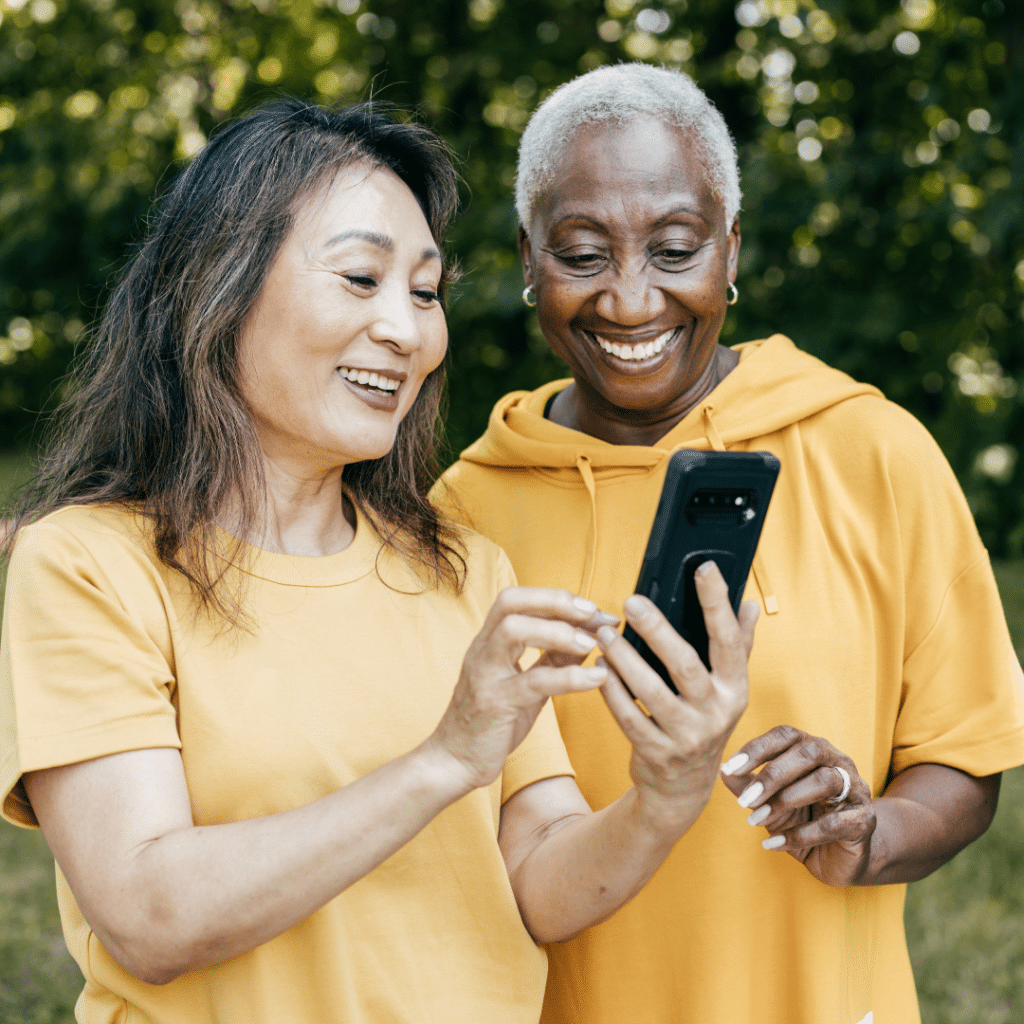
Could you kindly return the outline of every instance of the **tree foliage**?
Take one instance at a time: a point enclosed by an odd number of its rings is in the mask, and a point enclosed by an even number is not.
[[[885,391],[921,418],[938,438],[968,491],[987,544],[1001,554],[1024,547],[1024,502],[1016,460],[1024,435],[1022,169],[1024,165],[1024,12],[1015,0],[647,0],[238,0],[10,0],[1,0],[0,43],[0,436],[13,443],[53,401],[60,380],[163,182],[201,146],[216,123],[282,91],[334,103],[373,95],[416,110],[445,136],[463,160],[466,204],[452,240],[466,273],[450,314],[453,368],[450,434],[456,449],[481,430],[492,402],[503,392],[564,374],[522,303],[511,194],[518,136],[537,101],[566,79],[604,63],[639,59],[681,68],[692,74],[720,106],[738,141],[745,194],[739,302],[724,326],[728,342],[785,331],[803,347]]]

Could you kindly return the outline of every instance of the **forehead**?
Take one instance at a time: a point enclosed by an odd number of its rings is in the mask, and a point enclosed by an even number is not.
[[[429,226],[416,197],[405,183],[391,169],[377,167],[363,160],[341,169],[331,180],[299,204],[295,217],[293,234],[307,242],[324,242],[347,231],[358,230],[390,234],[397,239],[410,239],[417,246],[431,245],[433,241]]]
[[[605,123],[583,125],[574,132],[546,187],[540,193],[535,209],[548,227],[575,215],[593,216],[595,212],[623,209],[639,212],[649,209],[652,217],[678,205],[690,208],[709,223],[724,218],[721,201],[711,191],[703,159],[691,132],[666,124],[652,117],[638,117],[625,124]]]

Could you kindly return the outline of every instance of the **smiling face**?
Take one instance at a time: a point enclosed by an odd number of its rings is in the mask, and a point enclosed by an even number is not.
[[[576,413],[563,421],[598,436],[620,441],[621,428],[641,430],[649,443],[672,428],[720,379],[716,345],[726,312],[727,284],[735,279],[740,237],[738,222],[726,229],[722,202],[711,193],[700,157],[685,132],[642,117],[626,125],[586,125],[575,134],[520,241],[526,280],[535,290],[540,325],[553,350],[569,364],[577,385],[571,397]]]
[[[247,321],[238,351],[239,386],[252,416],[264,458],[294,477],[317,478],[351,463],[383,457],[391,449],[401,420],[409,411],[427,375],[441,363],[447,347],[447,326],[437,295],[443,261],[415,196],[394,173],[361,163],[345,169],[325,192],[315,195],[302,206]]]

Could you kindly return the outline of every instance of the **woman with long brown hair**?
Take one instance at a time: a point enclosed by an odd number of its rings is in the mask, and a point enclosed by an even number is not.
[[[455,205],[455,174],[437,138],[366,105],[334,113],[284,100],[221,130],[172,186],[116,290],[56,425],[39,477],[18,508],[6,597],[0,687],[0,790],[7,819],[42,828],[55,855],[64,935],[87,980],[77,1010],[79,1021],[226,1022],[530,1022],[538,1020],[547,964],[536,942],[561,940],[606,917],[638,891],[704,807],[727,738],[745,704],[752,615],[733,616],[721,577],[710,567],[698,583],[712,642],[712,674],[648,604],[628,607],[629,618],[694,697],[680,702],[625,655],[608,652],[616,671],[579,665],[614,618],[567,591],[517,588],[505,555],[486,540],[441,521],[428,503],[446,346],[444,229]],[[592,814],[575,785],[547,698],[600,688],[631,741],[636,785],[619,802]],[[655,729],[626,696],[620,675],[659,719]],[[547,652],[526,671],[518,664],[527,647]]]

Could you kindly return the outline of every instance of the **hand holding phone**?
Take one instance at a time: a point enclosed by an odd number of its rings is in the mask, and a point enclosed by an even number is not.
[[[707,633],[694,582],[694,570],[705,561],[714,561],[725,578],[733,611],[737,613],[781,463],[766,452],[708,452],[683,449],[672,455],[635,592],[650,598],[710,669]],[[633,629],[627,626],[624,636],[673,691],[678,692],[666,668]]]

